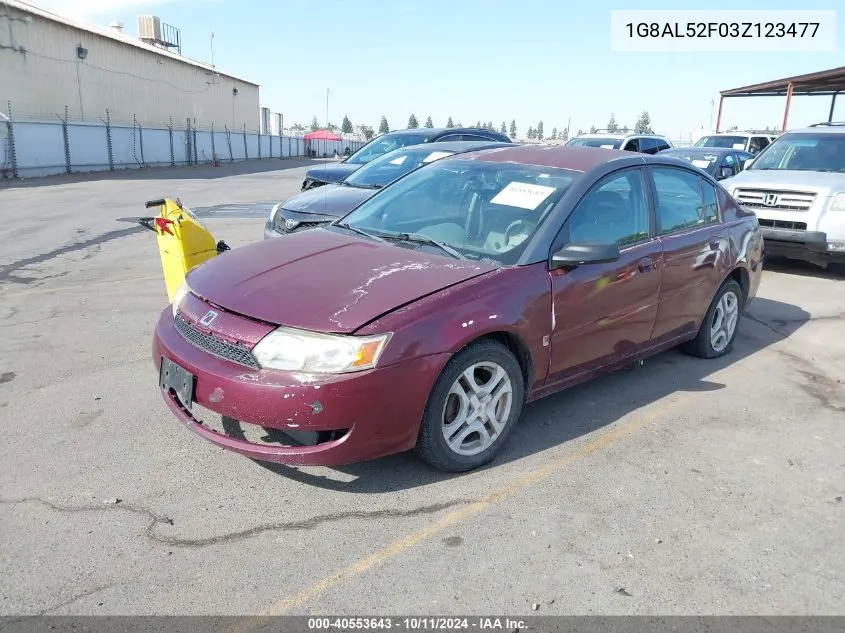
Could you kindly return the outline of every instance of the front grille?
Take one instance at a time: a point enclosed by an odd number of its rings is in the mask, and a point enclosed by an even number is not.
[[[758,218],[759,225],[763,227],[799,230],[806,231],[808,225],[804,222],[799,222],[776,220],[762,219]]]
[[[324,222],[298,222],[293,228],[289,229],[285,227],[286,218],[281,217],[281,213],[277,213],[274,222],[274,229],[280,233],[292,233],[315,228],[322,225],[327,224]]]
[[[176,316],[174,320],[175,326],[181,335],[191,344],[219,358],[255,369],[261,368],[250,351],[242,346],[232,344],[221,340],[209,334],[201,332],[180,316]]]
[[[740,189],[735,192],[734,197],[742,206],[754,208],[793,211],[808,211],[812,206],[817,194],[810,192],[796,192],[788,191]]]

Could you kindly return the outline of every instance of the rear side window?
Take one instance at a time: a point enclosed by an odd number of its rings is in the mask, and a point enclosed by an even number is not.
[[[716,188],[710,183],[703,179],[699,179],[704,204],[703,213],[703,219],[705,224],[719,221],[719,208]]]
[[[627,151],[638,152],[642,151],[641,149],[640,142],[641,140],[636,138],[632,138],[624,145],[623,149]]]
[[[640,138],[640,151],[644,153],[651,154],[657,153],[658,149],[658,145],[656,139],[650,138]]]
[[[749,142],[748,151],[754,154],[758,153],[770,144],[769,139],[765,137],[760,136],[751,138]]]
[[[657,144],[657,152],[664,151],[662,150],[670,149],[670,145],[663,139],[658,139],[656,140]]]
[[[450,134],[436,139],[436,142],[452,142],[461,140],[461,135],[457,134]]]
[[[709,208],[702,192],[703,181],[695,174],[682,169],[663,167],[653,167],[651,171],[654,184],[658,221],[659,234],[664,235],[688,229],[693,229],[713,222],[718,219],[718,204]],[[714,203],[715,189],[713,189],[710,204]]]

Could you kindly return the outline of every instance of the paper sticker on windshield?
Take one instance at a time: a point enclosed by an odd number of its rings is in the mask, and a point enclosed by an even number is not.
[[[407,155],[402,155],[390,161],[389,160],[390,164],[397,165],[402,165],[405,161],[407,159]]]
[[[603,144],[605,145],[600,145],[600,148],[609,149],[614,149],[614,146],[611,144]]]
[[[732,147],[733,149],[738,150],[744,150],[745,148],[745,143],[734,143]]]
[[[496,204],[521,208],[529,210],[534,210],[547,198],[555,191],[554,187],[543,186],[529,183],[517,182],[511,182],[496,195],[492,198],[491,203]]]
[[[710,161],[707,160],[695,159],[691,161],[693,165],[702,169],[706,169],[710,164]]]
[[[451,152],[439,151],[434,151],[427,156],[423,161],[423,163],[428,163],[451,155]]]

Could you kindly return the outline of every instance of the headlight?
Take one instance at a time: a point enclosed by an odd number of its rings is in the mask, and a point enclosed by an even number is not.
[[[834,196],[831,202],[830,211],[845,211],[845,192],[839,193]]]
[[[276,203],[272,208],[270,212],[269,219],[270,222],[272,223],[276,214],[282,203]]]
[[[252,353],[262,368],[313,373],[343,373],[359,371],[374,367],[391,335],[390,333],[369,337],[330,335],[280,327],[264,337],[253,349]]]
[[[173,314],[175,318],[182,303],[187,296],[191,292],[187,282],[183,282],[183,284],[179,287],[174,295],[172,305]]]

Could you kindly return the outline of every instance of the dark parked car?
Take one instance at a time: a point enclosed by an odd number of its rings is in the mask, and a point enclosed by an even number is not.
[[[303,191],[330,183],[338,182],[365,164],[386,153],[402,147],[425,143],[467,141],[492,141],[512,144],[512,140],[506,135],[498,132],[480,128],[418,128],[386,133],[375,138],[349,157],[338,163],[323,165],[308,170],[302,186]]]
[[[517,422],[525,403],[678,345],[697,357],[716,358],[731,351],[742,312],[756,294],[762,273],[762,240],[755,214],[743,210],[712,177],[689,164],[671,158],[595,148],[511,146],[446,157],[408,173],[329,226],[289,235],[282,249],[275,240],[264,240],[224,253],[188,273],[185,285],[159,319],[154,333],[153,359],[164,399],[177,418],[204,439],[255,459],[290,464],[338,465],[413,449],[432,466],[452,472],[471,469],[492,460]]]
[[[313,228],[333,221],[347,213],[391,182],[422,165],[450,155],[488,148],[503,147],[510,144],[485,141],[461,141],[457,142],[438,142],[436,147],[426,144],[403,147],[374,159],[339,182],[301,192],[284,202],[273,207],[264,229],[264,239],[283,236],[289,233]]]
[[[729,178],[741,172],[744,168],[745,161],[754,158],[753,154],[743,151],[728,149],[700,147],[689,147],[687,148],[673,148],[660,152],[659,155],[675,158],[686,161],[703,170],[718,180]]]

